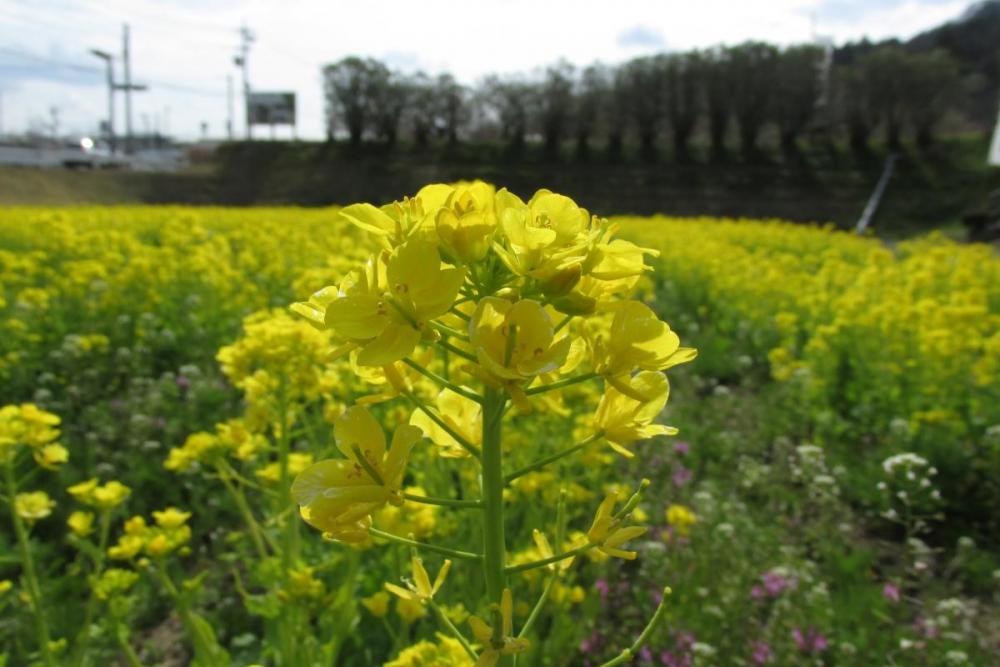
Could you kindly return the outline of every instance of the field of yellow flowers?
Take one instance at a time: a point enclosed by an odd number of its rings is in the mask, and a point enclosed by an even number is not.
[[[928,236],[890,246],[829,228],[772,221],[591,217],[585,205],[546,191],[522,198],[482,183],[429,186],[401,203],[333,209],[128,207],[0,210],[0,505],[0,665],[487,666],[993,664],[1000,644],[1000,265],[994,249]]]

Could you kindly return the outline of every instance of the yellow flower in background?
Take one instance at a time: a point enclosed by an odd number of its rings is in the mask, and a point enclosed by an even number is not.
[[[93,584],[94,592],[97,598],[101,600],[107,600],[115,595],[127,592],[135,583],[138,579],[139,575],[134,571],[117,568],[109,568],[103,572],[97,581]]]
[[[18,444],[34,449],[33,454],[39,465],[52,469],[67,460],[68,454],[65,449],[53,442],[61,435],[57,427],[60,423],[60,419],[57,415],[41,410],[33,404],[28,403],[19,405],[7,405],[0,408],[0,463],[12,460]]]
[[[652,423],[666,405],[669,394],[669,385],[666,376],[656,371],[642,371],[629,381],[635,394],[648,398],[640,400],[620,392],[615,386],[609,385],[601,399],[594,418],[594,426],[596,431],[603,434],[613,449],[627,458],[632,458],[635,454],[627,448],[632,442],[661,435],[674,435],[678,432],[676,428]]]
[[[4,580],[0,580],[0,595],[4,594],[12,589],[13,585],[12,581],[7,579],[2,579]]]
[[[56,502],[51,499],[48,494],[42,491],[20,493],[14,497],[14,509],[18,516],[25,520],[30,524],[47,517],[51,515],[51,510],[56,506]]]
[[[396,598],[395,611],[406,624],[411,624],[426,616],[427,612],[423,604],[419,601]]]
[[[437,643],[424,640],[402,650],[396,658],[384,664],[383,667],[473,667],[473,663],[458,640],[439,633],[436,635]]]
[[[175,529],[185,524],[191,516],[191,512],[184,512],[174,507],[169,507],[161,511],[153,511],[152,515],[157,525],[162,528],[169,529]]]
[[[618,499],[618,491],[612,491],[604,499],[598,509],[591,527],[587,533],[588,540],[597,547],[599,551],[609,556],[630,560],[634,560],[638,554],[634,551],[627,551],[620,548],[627,542],[646,533],[647,528],[642,526],[625,526],[628,515],[616,517],[613,511]]]
[[[111,480],[102,486],[98,482],[97,478],[92,478],[69,487],[67,491],[74,499],[83,504],[105,510],[113,509],[124,502],[131,495],[131,489],[125,485],[115,480]]]
[[[688,536],[690,529],[697,521],[697,517],[690,509],[685,506],[677,504],[671,504],[665,511],[666,522],[671,526],[682,536]]]
[[[371,513],[388,503],[399,505],[403,500],[400,492],[407,459],[412,448],[423,436],[417,427],[404,425],[397,428],[387,452],[385,435],[380,425],[365,408],[356,406],[347,410],[334,424],[335,443],[346,458],[325,460],[314,464],[298,475],[292,484],[291,495],[300,506],[303,517],[310,525],[347,541],[357,541],[359,521],[366,519],[370,522]]]
[[[436,397],[437,415],[455,432],[476,447],[480,447],[482,442],[482,406],[478,403],[462,396],[448,389],[444,389]],[[471,454],[437,423],[420,410],[416,410],[411,415],[410,424],[419,428],[439,448],[439,455],[445,458],[465,458]]]
[[[78,483],[67,488],[67,492],[77,501],[86,504],[90,504],[93,492],[97,487],[99,483],[97,478],[92,478]]]
[[[56,470],[62,464],[68,462],[69,458],[69,453],[67,449],[61,445],[53,443],[34,448],[33,457],[37,464],[43,468],[50,470]]]
[[[379,591],[370,596],[361,599],[361,603],[371,614],[377,618],[383,618],[387,615],[390,601],[390,595],[385,591]]]
[[[413,577],[412,581],[406,581],[406,588],[390,583],[384,583],[385,589],[403,600],[416,601],[422,603],[432,599],[443,584],[451,567],[452,561],[446,558],[432,586],[421,559],[416,556],[412,556],[412,571]]]
[[[288,454],[287,463],[287,473],[290,478],[301,473],[307,469],[313,464],[314,460],[312,454],[297,452],[293,452]],[[267,464],[255,471],[255,476],[261,480],[270,483],[275,484],[280,481],[281,473],[281,467],[279,462],[275,461]]]
[[[498,640],[494,641],[494,628],[477,616],[471,616],[468,621],[475,640],[481,644],[483,648],[475,667],[492,667],[505,655],[514,655],[522,653],[530,647],[528,639],[513,637],[513,603],[511,591],[505,588],[502,594],[500,605],[501,628]]]
[[[78,511],[73,511],[67,520],[67,524],[73,533],[79,537],[85,537],[91,534],[93,530],[94,514],[90,512]]]
[[[438,522],[437,516],[441,507],[408,501],[399,506],[388,504],[373,515],[374,522],[379,529],[398,535],[405,535],[420,539],[433,534]],[[424,488],[417,486],[406,486],[403,492],[419,496],[427,496]]]
[[[131,489],[125,485],[115,480],[111,480],[104,484],[93,489],[90,504],[100,509],[109,510],[123,503],[131,495]]]
[[[325,587],[322,581],[321,581],[314,576],[314,568],[303,566],[298,568],[289,569],[287,579],[288,583],[286,589],[288,594],[294,598],[319,598],[323,596],[325,592]]]

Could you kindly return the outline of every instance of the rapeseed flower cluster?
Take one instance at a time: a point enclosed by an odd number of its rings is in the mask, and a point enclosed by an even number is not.
[[[362,203],[341,209],[339,217],[368,233],[376,245],[370,257],[334,285],[323,288],[291,309],[313,325],[328,347],[314,355],[313,373],[331,358],[346,359],[359,378],[376,380],[383,388],[375,396],[361,397],[332,423],[339,457],[314,463],[296,476],[291,491],[304,520],[332,540],[365,545],[373,538],[401,542],[414,549],[412,580],[385,586],[404,603],[435,607],[444,626],[479,667],[510,663],[510,657],[528,650],[530,623],[515,633],[509,575],[548,567],[553,576],[562,577],[578,555],[590,553],[633,560],[638,554],[626,546],[647,531],[631,522],[647,481],[616,510],[618,492],[610,493],[599,507],[587,534],[567,543],[564,518],[551,527],[562,550],[556,554],[542,530],[534,530],[536,559],[508,558],[503,505],[547,474],[550,487],[561,488],[561,507],[576,481],[557,477],[547,467],[570,455],[590,456],[591,444],[605,440],[616,452],[632,458],[637,442],[678,431],[655,422],[670,396],[665,371],[696,356],[649,306],[630,297],[657,251],[615,237],[619,226],[589,213],[570,198],[542,189],[527,201],[482,182],[428,185],[411,198],[380,207]],[[482,554],[415,540],[417,532],[386,532],[385,511],[401,516],[419,506],[443,506],[475,512],[483,525]],[[486,586],[489,617],[469,616],[470,640],[441,613],[435,601],[453,561],[478,562]],[[505,413],[571,416],[565,401],[585,398],[592,416],[580,441],[559,447],[504,430]],[[478,497],[433,497],[402,486],[412,466],[418,470],[434,456],[457,467],[456,476],[478,489]],[[371,406],[400,400],[412,410],[388,435]],[[449,555],[433,585],[417,553],[423,551]],[[579,602],[583,593],[560,583],[557,599]],[[372,596],[365,604],[375,615],[385,615],[386,601]],[[516,470],[504,465],[504,459],[515,455],[535,462]],[[603,392],[583,390],[584,383],[603,382]],[[573,489],[573,497],[589,497],[594,491]]]

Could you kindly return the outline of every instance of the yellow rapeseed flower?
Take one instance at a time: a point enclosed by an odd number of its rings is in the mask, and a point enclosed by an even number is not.
[[[480,447],[482,442],[482,406],[478,403],[445,388],[438,395],[436,399],[437,414],[450,428],[476,447]],[[439,449],[439,455],[446,458],[465,458],[471,454],[436,422],[426,415],[423,411],[417,410],[412,413],[410,424],[419,428]]]
[[[613,512],[618,499],[618,491],[613,491],[606,496],[599,507],[591,527],[587,533],[588,540],[597,547],[599,551],[609,556],[632,560],[638,555],[635,551],[627,551],[620,548],[627,542],[642,535],[647,531],[646,527],[640,526],[625,526],[628,515],[616,517]]]
[[[420,429],[407,425],[397,427],[387,452],[385,435],[380,425],[365,408],[356,406],[347,410],[334,424],[335,443],[346,458],[325,460],[314,464],[298,475],[292,485],[291,494],[300,506],[303,518],[313,526],[345,541],[357,541],[359,530],[358,522],[366,519],[370,522],[370,514],[387,503],[401,504],[403,500],[400,492],[409,451],[423,437]]]
[[[422,603],[432,599],[444,583],[453,561],[446,559],[432,585],[421,558],[412,556],[412,568],[413,580],[405,582],[406,588],[390,583],[384,583],[385,590],[404,600],[416,601]]]
[[[475,667],[492,667],[500,660],[501,656],[523,653],[529,648],[530,643],[527,639],[514,637],[512,617],[513,613],[513,603],[510,589],[504,589],[501,598],[500,607],[501,627],[498,639],[494,639],[494,628],[477,616],[471,616],[468,621],[473,633],[474,639],[484,647],[480,653]]]
[[[667,379],[660,371],[642,371],[630,380],[630,387],[636,395],[647,397],[642,401],[619,391],[615,386],[609,385],[601,399],[594,418],[595,429],[605,437],[613,449],[627,458],[633,458],[634,454],[627,446],[638,440],[651,438],[658,435],[674,435],[678,432],[676,428],[659,424],[653,424],[653,420],[659,415],[668,400],[669,386]]]
[[[67,520],[67,525],[74,534],[80,537],[85,537],[91,534],[93,530],[94,514],[90,512],[78,511],[73,511]]]
[[[50,516],[52,508],[56,507],[56,502],[51,499],[48,494],[42,491],[20,493],[14,497],[14,507],[15,511],[19,516],[30,524]]]
[[[684,536],[688,535],[690,529],[697,521],[697,517],[690,509],[683,505],[675,504],[671,504],[665,511],[666,522],[675,529],[680,535]]]
[[[361,603],[371,614],[377,618],[383,618],[387,615],[389,606],[390,598],[389,594],[385,591],[379,591],[370,596],[361,599]]]

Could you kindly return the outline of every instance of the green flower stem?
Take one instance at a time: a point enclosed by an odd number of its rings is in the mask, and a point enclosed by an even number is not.
[[[202,633],[200,625],[196,622],[191,612],[188,600],[177,588],[167,571],[165,560],[161,557],[154,559],[155,567],[151,568],[154,572],[176,607],[181,618],[182,623],[190,636],[196,658],[203,658],[214,655],[217,644]]]
[[[649,639],[654,630],[661,620],[666,610],[666,599],[672,593],[671,588],[665,588],[659,605],[645,628],[630,647],[625,649],[616,657],[600,666],[603,667],[612,667],[625,664],[631,661]]]
[[[583,449],[603,437],[603,433],[595,433],[584,440],[572,446],[559,451],[549,456],[532,463],[509,474],[504,479],[505,483],[509,483],[525,475],[535,471],[563,458],[573,454]]]
[[[438,385],[477,403],[482,403],[483,397],[469,390],[454,384],[445,378],[438,375],[428,370],[417,362],[407,357],[401,360],[407,365],[434,382]],[[439,346],[444,341],[438,341]]]
[[[502,471],[502,417],[506,399],[503,393],[493,388],[487,388],[484,399],[482,434],[483,450],[482,473],[482,499],[485,505],[483,517],[484,573],[488,601],[499,606],[506,584],[506,552],[503,495],[505,484]],[[509,656],[503,656],[498,664],[505,667],[513,664]]]
[[[37,639],[44,664],[53,667],[57,665],[50,647],[50,637],[46,617],[41,607],[41,594],[28,539],[28,532],[22,519],[17,512],[14,505],[17,489],[12,461],[8,461],[4,467],[5,479],[8,495],[10,499],[9,507],[20,553],[20,559],[34,615]]]
[[[587,552],[596,546],[595,544],[588,542],[588,543],[557,555],[531,562],[510,566],[505,569],[507,575],[539,568],[568,559]]]
[[[459,338],[461,340],[468,341],[468,334],[459,330],[453,328],[436,321],[431,321],[429,324],[441,333],[447,336]]]
[[[412,392],[405,392],[403,395],[418,409],[424,413],[450,436],[464,449],[477,459],[482,461],[482,454],[478,448],[459,434]]]
[[[132,647],[125,633],[124,629],[115,632],[117,642],[127,662],[130,667],[142,667],[142,663]]]
[[[228,472],[221,463],[216,463],[220,479],[236,505],[246,525],[258,556],[262,559],[266,558],[268,555],[261,529],[254,517],[245,496],[242,491],[235,486],[229,478]]]
[[[549,578],[539,598],[522,627],[518,633],[517,638],[525,638],[539,616],[547,600],[551,590],[558,576],[554,573]]]
[[[477,361],[476,357],[470,353],[455,346],[445,340],[438,340],[437,344],[455,354],[469,361],[476,363]]]
[[[91,561],[93,570],[92,575],[96,581],[102,575],[110,529],[111,509],[101,509],[99,521],[99,535],[96,553],[91,555]],[[96,594],[92,589],[86,605],[84,619],[81,630],[77,636],[73,656],[73,663],[79,665],[83,663],[90,637],[89,630],[97,602]]]
[[[471,321],[471,317],[457,308],[457,306],[469,300],[470,299],[463,299],[458,301],[457,301],[455,305],[451,308],[449,312],[463,320],[467,322]]]
[[[599,373],[589,372],[547,384],[525,389],[525,394],[529,396],[559,389],[593,379],[599,376]]]
[[[414,494],[404,492],[402,495],[404,499],[414,502],[431,505],[446,506],[460,508],[467,508],[482,509],[483,505],[481,501],[477,500],[455,499],[425,496]]]
[[[421,542],[382,531],[373,527],[367,531],[374,537],[377,537],[423,550],[437,553],[455,558],[470,560],[482,560],[483,556],[479,554],[457,550],[433,544]]]
[[[440,621],[459,642],[472,660],[476,661],[479,657],[468,640],[461,632],[451,621],[443,610],[435,603],[433,599],[428,599],[426,603],[435,611],[438,616]]]
[[[554,333],[558,333],[562,329],[573,319],[573,315],[566,315],[556,326],[554,329]]]

